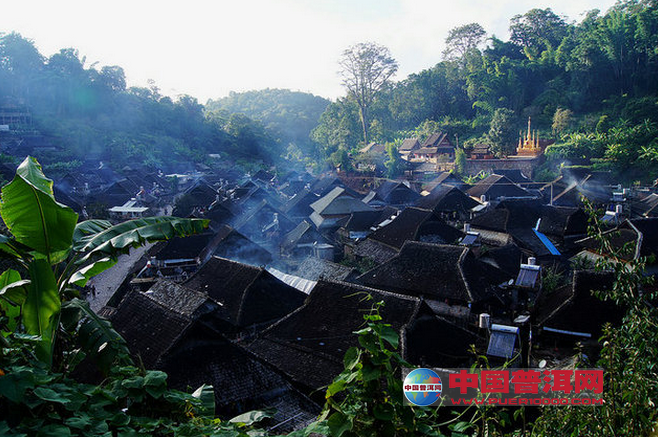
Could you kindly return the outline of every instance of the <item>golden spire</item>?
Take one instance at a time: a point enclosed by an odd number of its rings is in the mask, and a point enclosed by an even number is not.
[[[531,140],[531,117],[528,117],[528,131],[526,139]]]

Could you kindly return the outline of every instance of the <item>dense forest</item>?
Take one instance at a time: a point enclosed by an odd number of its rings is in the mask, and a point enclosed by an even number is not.
[[[405,137],[426,135],[435,130],[445,130],[457,145],[467,149],[477,143],[488,143],[500,157],[512,152],[520,129],[530,116],[543,137],[557,140],[545,153],[551,158],[543,173],[546,177],[558,164],[585,164],[615,170],[630,180],[657,176],[650,166],[658,160],[658,48],[658,14],[654,1],[622,1],[605,13],[590,10],[578,24],[547,9],[534,9],[510,19],[508,42],[489,35],[477,22],[453,28],[446,37],[444,59],[434,66],[396,82],[387,81],[371,99],[367,127],[369,140],[396,145]],[[325,169],[328,162],[342,161],[364,141],[359,104],[350,92],[333,102],[310,94],[274,89],[231,94],[224,98],[208,101],[205,107],[191,96],[164,97],[153,81],[146,87],[127,87],[124,70],[118,66],[86,65],[86,59],[71,47],[45,58],[30,40],[15,33],[0,35],[0,100],[3,104],[30,108],[35,128],[59,147],[59,151],[39,156],[48,169],[59,162],[72,168],[83,159],[107,160],[117,168],[138,162],[154,169],[207,161],[209,153],[233,159],[268,164],[302,162]]]
[[[131,357],[127,341],[82,298],[89,279],[116,265],[118,256],[137,246],[195,234],[209,235],[210,214],[205,218],[147,217],[118,223],[93,219],[78,222],[79,214],[56,200],[50,175],[106,160],[116,171],[128,166],[142,170],[188,171],[206,164],[287,170],[297,165],[323,170],[339,166],[350,171],[364,143],[385,143],[389,175],[400,174],[398,147],[406,137],[426,137],[438,131],[447,132],[463,158],[473,145],[485,143],[499,158],[512,154],[520,130],[531,117],[542,138],[554,139],[537,178],[550,178],[562,164],[612,170],[622,182],[650,180],[658,176],[658,7],[654,0],[623,0],[607,12],[589,11],[578,24],[547,9],[534,9],[510,19],[508,42],[490,35],[476,22],[450,30],[441,62],[395,83],[397,63],[387,48],[370,42],[347,49],[338,64],[347,93],[333,102],[310,94],[277,89],[237,93],[202,104],[190,95],[165,96],[153,81],[146,87],[129,87],[122,67],[91,65],[72,47],[46,58],[30,39],[16,33],[0,34],[0,114],[19,113],[24,120],[11,126],[0,122],[0,162],[16,161],[25,143],[34,142],[39,158],[26,157],[12,181],[2,187],[0,255],[14,264],[0,275],[0,407],[0,435],[61,435],[250,436],[280,433],[275,427],[264,430],[273,411],[251,411],[232,419],[216,417],[214,390],[204,383],[184,392],[171,389],[165,371],[147,370],[144,363]],[[587,200],[582,215],[591,243],[610,254],[596,265],[615,274],[612,289],[593,292],[595,297],[618,304],[621,326],[603,325],[598,361],[581,342],[575,343],[573,358],[559,364],[576,368],[604,368],[607,387],[602,396],[604,406],[569,408],[499,408],[471,406],[460,410],[415,408],[403,404],[400,370],[411,365],[402,358],[405,341],[379,311],[383,304],[364,292],[362,298],[373,306],[359,315],[358,346],[346,348],[342,362],[336,362],[341,371],[319,396],[324,404],[316,420],[289,436],[481,436],[559,435],[616,436],[656,435],[657,423],[658,292],[648,276],[648,259],[630,244],[612,244],[618,236]],[[369,53],[381,67],[364,94],[356,95],[363,83],[349,76],[349,65],[358,49]],[[236,192],[252,183],[250,195],[270,196],[252,180],[221,200],[218,190],[207,191],[209,212],[233,214]],[[272,228],[287,218],[268,206],[266,226],[255,225],[259,234],[274,240]],[[252,209],[263,209],[268,200],[247,197],[237,218],[253,225]],[[452,328],[422,299],[410,311],[442,322],[434,332]],[[545,270],[546,295],[561,297],[559,272]],[[301,176],[296,185],[317,206],[319,194],[308,191]],[[335,186],[332,173],[323,198],[349,189]],[[418,223],[413,238],[422,227],[449,227],[443,220]],[[489,368],[487,356],[474,356],[474,367]],[[528,234],[542,242],[539,219]],[[459,248],[458,276],[465,276],[461,266],[468,253]],[[516,256],[502,255],[517,264],[533,247]],[[478,242],[479,257],[494,251]],[[385,222],[404,220],[386,210]],[[328,337],[308,338],[324,348]],[[472,273],[478,277],[491,274],[488,268]],[[189,192],[205,194],[200,183]],[[502,293],[491,296],[506,306]],[[266,186],[273,175],[262,171]],[[258,386],[268,396],[277,391]],[[205,331],[192,338],[205,341]],[[532,256],[525,267],[536,267]],[[436,245],[422,240],[417,245]]]
[[[40,54],[32,41],[16,33],[0,35],[0,106],[11,109],[15,108],[31,113],[31,124],[20,126],[21,134],[41,133],[57,150],[39,154],[47,168],[74,167],[84,160],[105,160],[118,169],[139,163],[149,168],[177,171],[190,168],[191,163],[208,161],[208,154],[220,154],[233,160],[271,164],[283,159],[290,144],[297,144],[306,153],[313,153],[308,135],[329,101],[308,94],[272,90],[255,94],[256,98],[263,98],[259,107],[235,95],[221,101],[210,102],[207,112],[194,96],[182,95],[172,98],[161,94],[156,84],[151,81],[148,87],[127,87],[124,69],[118,66],[105,66],[99,69],[94,65],[88,66],[77,50],[68,47],[47,58]],[[300,151],[293,146],[292,150],[299,157]]]
[[[222,121],[227,124],[235,123],[235,119],[244,116],[261,123],[267,133],[281,148],[281,152],[297,159],[305,157],[314,157],[318,155],[317,144],[311,141],[310,133],[317,125],[320,117],[330,103],[327,99],[310,94],[282,89],[265,89],[265,90],[240,93],[231,92],[226,98],[208,101],[206,105],[207,115],[213,119]]]
[[[518,133],[530,116],[543,137],[556,139],[558,143],[546,151],[556,161],[607,167],[631,178],[645,176],[658,156],[658,97],[658,48],[658,11],[654,1],[624,1],[603,14],[597,10],[589,11],[580,23],[572,23],[548,9],[533,9],[509,20],[510,39],[506,41],[490,35],[476,22],[452,29],[446,38],[444,59],[433,67],[411,75],[405,79],[382,88],[370,108],[370,139],[379,142],[394,142],[410,136],[422,136],[433,130],[444,130],[464,148],[482,142],[492,145],[499,155],[510,153],[518,140]],[[326,157],[341,149],[354,150],[362,140],[358,105],[348,96],[333,103],[322,116],[320,124],[313,132],[313,137],[320,145]]]

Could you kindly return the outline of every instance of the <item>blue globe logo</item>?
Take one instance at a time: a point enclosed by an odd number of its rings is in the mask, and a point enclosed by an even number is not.
[[[412,371],[406,376],[403,384],[403,388],[406,399],[411,403],[418,406],[429,406],[438,400],[442,391],[442,384],[441,379],[435,371],[425,368],[420,368]]]

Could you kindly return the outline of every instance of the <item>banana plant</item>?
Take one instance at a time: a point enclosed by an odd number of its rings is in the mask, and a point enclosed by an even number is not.
[[[20,165],[13,180],[1,189],[0,214],[10,234],[0,236],[0,256],[11,258],[25,269],[27,276],[23,279],[17,270],[7,270],[0,277],[0,309],[9,320],[6,330],[0,338],[11,332],[22,332],[37,339],[35,352],[38,359],[51,366],[55,341],[63,311],[65,324],[68,328],[77,323],[79,332],[86,333],[86,338],[81,340],[101,352],[109,342],[121,344],[122,340],[110,326],[92,312],[87,303],[74,297],[77,293],[72,286],[84,286],[90,278],[115,265],[119,255],[143,244],[198,233],[208,226],[208,220],[186,219],[171,217],[152,217],[133,220],[116,225],[104,220],[89,220],[78,223],[78,215],[70,208],[57,202],[53,193],[53,181],[47,178],[35,158],[27,157]]]

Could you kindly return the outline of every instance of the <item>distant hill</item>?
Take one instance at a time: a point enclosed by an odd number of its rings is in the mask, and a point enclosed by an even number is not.
[[[302,151],[309,152],[312,146],[309,137],[312,129],[317,126],[320,116],[331,102],[327,99],[307,93],[293,91],[285,89],[271,89],[267,89],[240,93],[232,92],[227,97],[215,100],[209,100],[206,105],[206,111],[224,111],[231,114],[240,113],[260,122],[271,136],[279,141],[283,147],[293,142]]]

